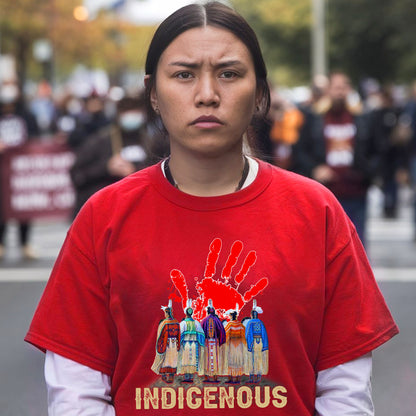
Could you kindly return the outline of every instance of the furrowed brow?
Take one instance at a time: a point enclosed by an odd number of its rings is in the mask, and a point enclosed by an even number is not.
[[[175,61],[170,63],[169,62],[169,66],[174,66],[183,67],[187,68],[194,69],[198,68],[200,66],[196,63],[180,61]]]
[[[182,61],[175,61],[170,63],[169,62],[169,66],[176,66],[188,68],[192,69],[196,69],[202,66],[198,63]],[[234,66],[242,65],[242,62],[239,60],[229,60],[221,62],[220,62],[214,65],[215,68],[220,69],[227,67]]]
[[[220,62],[214,66],[219,69],[232,66],[237,66],[242,64],[242,62],[238,60],[227,60],[229,61]]]

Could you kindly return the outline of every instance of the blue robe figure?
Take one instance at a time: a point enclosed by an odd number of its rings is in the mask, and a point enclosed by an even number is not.
[[[251,314],[251,319],[247,322],[245,334],[249,356],[248,368],[249,374],[249,383],[260,383],[262,375],[266,375],[268,373],[269,361],[268,354],[269,348],[267,332],[263,322],[258,318],[258,314],[264,312],[261,308],[257,306],[256,300],[253,300],[253,308]]]

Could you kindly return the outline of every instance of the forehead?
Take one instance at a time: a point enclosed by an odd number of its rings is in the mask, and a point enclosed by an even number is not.
[[[183,60],[199,62],[208,62],[214,64],[222,60],[238,60],[244,63],[252,65],[253,64],[250,52],[244,43],[230,31],[212,26],[207,26],[203,27],[190,29],[182,33],[172,41],[162,54],[159,61],[159,65],[167,64],[168,65],[174,62],[179,62]]]

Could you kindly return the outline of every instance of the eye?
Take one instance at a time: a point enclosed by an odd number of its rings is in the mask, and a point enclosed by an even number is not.
[[[236,72],[232,71],[225,71],[220,74],[220,76],[221,78],[230,79],[237,77],[239,75]]]
[[[192,78],[192,74],[191,73],[186,71],[181,71],[183,72],[180,72],[176,74],[175,75],[176,78],[181,79],[187,80],[188,79]]]

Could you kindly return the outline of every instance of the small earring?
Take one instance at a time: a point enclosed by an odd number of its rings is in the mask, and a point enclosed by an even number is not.
[[[160,112],[159,108],[156,104],[154,108],[155,113],[159,115],[160,113]]]

